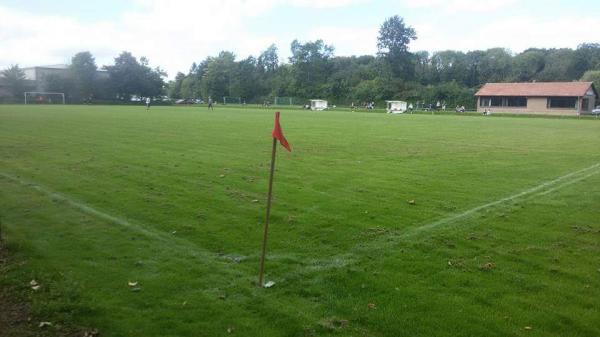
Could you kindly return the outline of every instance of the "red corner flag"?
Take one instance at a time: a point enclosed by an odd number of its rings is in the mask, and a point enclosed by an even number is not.
[[[272,132],[272,136],[279,141],[284,148],[291,152],[291,147],[288,142],[284,136],[279,122],[280,112],[276,112],[275,115],[275,123],[274,128]]]

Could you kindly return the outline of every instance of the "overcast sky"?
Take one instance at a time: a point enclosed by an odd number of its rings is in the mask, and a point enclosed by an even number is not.
[[[88,50],[94,55],[99,66],[110,64],[121,51],[128,50],[138,57],[147,56],[152,66],[162,66],[172,79],[178,71],[187,72],[194,61],[198,62],[223,50],[233,51],[239,58],[256,55],[273,43],[279,48],[280,59],[287,61],[291,41],[296,38],[303,41],[321,38],[335,47],[335,55],[351,55],[374,54],[379,26],[386,18],[398,14],[417,31],[418,39],[410,45],[412,51],[422,50],[433,51],[452,49],[463,51],[503,47],[517,53],[529,47],[574,47],[583,42],[600,42],[600,1],[582,0],[302,0],[113,0],[92,1],[71,0],[0,0],[0,69],[16,63],[23,67],[48,64],[67,63],[76,52]]]

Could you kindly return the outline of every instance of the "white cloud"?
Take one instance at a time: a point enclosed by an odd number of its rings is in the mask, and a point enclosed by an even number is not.
[[[379,27],[350,27],[328,26],[323,26],[310,30],[307,35],[307,39],[311,40],[322,39],[328,44],[334,46],[335,50],[334,54],[340,56],[375,54],[376,50],[376,46]]]
[[[289,1],[281,1],[286,2],[294,6],[300,7],[321,8],[336,8],[348,6],[357,4],[362,3],[369,2],[369,0],[293,0]]]
[[[205,1],[183,0],[135,0],[137,10],[124,13],[113,21],[85,22],[66,16],[39,15],[0,6],[0,68],[15,62],[25,66],[60,63],[68,63],[71,56],[79,51],[88,50],[95,56],[99,65],[111,64],[114,58],[123,50],[131,51],[135,56],[147,56],[152,65],[159,65],[167,70],[170,77],[174,77],[177,71],[187,71],[192,62],[199,61],[209,55],[214,55],[221,50],[231,50],[241,57],[257,54],[274,42],[280,42],[279,46],[289,44],[291,40],[282,41],[283,30],[257,36],[247,31],[248,21],[285,5],[298,7],[329,8],[349,6],[366,0],[215,0]]]
[[[0,69],[14,63],[26,66],[69,62],[70,57],[79,51],[90,50],[100,65],[110,64],[121,51],[130,51],[135,55],[148,57],[152,65],[159,65],[167,70],[171,78],[179,71],[186,72],[191,64],[223,50],[231,50],[241,57],[258,54],[273,42],[280,46],[280,55],[284,61],[289,43],[295,38],[305,41],[321,38],[336,48],[335,55],[375,54],[378,25],[362,26],[353,21],[336,20],[322,25],[306,27],[304,31],[290,31],[282,28],[259,34],[250,31],[251,23],[281,10],[289,12],[295,7],[324,8],[351,6],[369,0],[212,0],[202,1],[180,0],[136,0],[135,11],[129,11],[110,21],[80,21],[73,17],[57,15],[42,15],[16,10],[0,5]],[[453,49],[464,50],[483,49],[501,46],[517,52],[529,47],[575,47],[582,42],[596,42],[600,18],[583,13],[549,19],[536,16],[506,16],[501,13],[480,24],[476,24],[478,15],[465,15],[457,22],[442,20],[444,15],[435,15],[436,19],[414,23],[419,38],[411,44],[411,50],[436,50]],[[520,0],[404,0],[405,4],[415,9],[439,9],[450,15],[456,9],[476,11],[484,8],[490,10],[517,4]]]
[[[451,49],[464,51],[500,47],[508,48],[513,52],[520,52],[530,47],[545,48],[556,48],[564,47],[575,48],[583,42],[594,42],[598,40],[596,27],[600,27],[600,18],[590,17],[562,17],[554,19],[547,19],[528,16],[518,16],[507,18],[499,18],[495,21],[490,21],[477,27],[477,29],[468,29],[464,27],[459,30],[450,28],[443,30],[434,24],[420,24],[414,25],[420,38],[411,44],[411,50],[422,50],[435,51]]]
[[[458,13],[481,12],[487,11],[488,12],[496,10],[514,5],[523,0],[405,0],[404,3],[407,7],[417,9],[427,8],[428,9],[449,13]]]

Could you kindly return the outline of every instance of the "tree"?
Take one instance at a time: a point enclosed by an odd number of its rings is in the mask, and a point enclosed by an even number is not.
[[[96,78],[97,66],[94,58],[88,50],[84,52],[80,52],[73,56],[69,68],[70,73],[74,86],[74,98],[79,100],[88,98],[94,95],[96,90]]]
[[[165,84],[163,78],[167,74],[159,68],[153,69],[149,67],[149,63],[147,59],[143,57],[140,59],[141,63],[129,52],[122,52],[115,60],[115,65],[105,67],[109,74],[110,82],[120,100],[128,100],[131,96],[136,95],[142,97],[154,97],[163,94]]]
[[[292,65],[293,77],[293,87],[296,96],[306,98],[322,96],[325,84],[331,72],[331,59],[333,55],[334,48],[324,43],[323,40],[310,41],[303,44],[296,40],[294,40],[291,45],[292,56],[289,58]]]
[[[263,89],[257,71],[257,61],[254,57],[250,56],[245,59],[237,63],[236,75],[233,80],[230,89],[230,95],[234,96],[238,96],[250,101],[254,99],[259,93]]]
[[[43,79],[43,87],[45,91],[54,92],[65,93],[66,98],[69,102],[72,99],[71,94],[74,90],[73,88],[76,87],[73,83],[72,78],[67,76],[62,76],[58,74],[47,74]]]
[[[415,58],[408,50],[410,42],[417,39],[416,31],[412,27],[405,25],[403,18],[396,15],[384,21],[379,30],[379,35],[377,41],[378,55],[384,59],[390,67],[393,76],[408,79],[414,78],[414,68]]]
[[[512,79],[515,81],[530,81],[536,79],[538,74],[544,69],[545,65],[545,56],[543,52],[539,50],[531,49],[517,55],[513,59],[513,72]]]
[[[508,50],[501,48],[492,48],[484,52],[480,61],[479,68],[479,74],[485,82],[504,82],[509,80],[512,73],[512,56]]]
[[[17,64],[13,64],[1,72],[1,74],[4,79],[4,81],[9,88],[10,91],[15,98],[21,97],[26,89],[26,77],[24,72]]]
[[[600,70],[587,70],[583,75],[580,81],[593,82],[594,86],[596,90],[600,90]]]
[[[397,15],[385,20],[380,28],[377,45],[378,51],[381,55],[387,56],[400,54],[408,51],[408,48],[411,41],[417,39],[416,31],[411,26],[406,26],[403,19]]]
[[[266,50],[261,53],[257,60],[257,66],[260,71],[267,73],[271,73],[277,70],[279,65],[279,61],[277,52],[277,48],[273,43]]]
[[[199,91],[195,84],[196,84],[193,77],[188,76],[182,80],[180,91],[180,97],[183,98],[194,98],[198,97],[198,93]]]
[[[183,80],[186,78],[185,74],[178,72],[175,78],[175,80],[170,82],[168,86],[168,95],[169,97],[177,99],[178,98],[182,98],[181,93],[181,89]]]
[[[560,49],[551,49],[545,51],[545,65],[543,70],[536,76],[539,81],[570,81],[579,78],[582,74],[576,77],[573,77],[574,73],[572,63],[574,59],[574,53],[573,49],[564,48]]]
[[[236,70],[235,55],[231,52],[225,51],[221,51],[218,56],[210,59],[206,65],[206,70],[203,71],[201,82],[201,90],[203,97],[208,98],[218,99],[224,96],[231,96],[232,81],[236,75]]]
[[[466,55],[459,51],[446,50],[448,51],[435,52],[431,58],[432,76],[441,83],[455,81],[461,83],[465,83],[467,80],[467,64]]]

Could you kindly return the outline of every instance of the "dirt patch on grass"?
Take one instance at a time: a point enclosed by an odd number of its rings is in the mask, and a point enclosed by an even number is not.
[[[12,288],[4,286],[0,290],[0,337],[16,336],[35,336],[34,330],[30,321],[30,315],[29,308],[25,301],[16,298]],[[4,276],[7,271],[6,269],[9,262],[8,252],[0,240],[0,276]]]
[[[0,288],[0,337],[55,337],[78,336],[90,336],[89,332],[82,329],[51,325],[40,327],[40,322],[31,316],[30,303],[26,297],[17,289],[15,285],[7,284],[3,284]],[[0,278],[5,277],[8,271],[9,264],[12,262],[8,251],[0,240]]]

